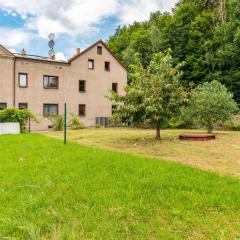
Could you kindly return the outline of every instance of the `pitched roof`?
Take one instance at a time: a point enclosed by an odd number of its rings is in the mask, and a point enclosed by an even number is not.
[[[111,50],[102,40],[99,40],[87,48],[79,54],[71,58],[67,61],[63,61],[55,60],[51,59],[51,58],[34,55],[28,55],[22,56],[21,54],[17,53],[11,53],[10,51],[0,44],[0,48],[1,48],[8,54],[19,59],[27,59],[35,61],[42,61],[52,63],[67,64],[71,64],[72,60],[73,61],[87,52],[98,44],[101,43],[108,51],[119,63],[127,72],[128,70],[127,66],[120,61],[120,60]]]
[[[94,47],[100,43],[106,48],[109,52],[119,63],[127,72],[128,70],[127,66],[123,63],[121,61],[111,50],[102,40],[100,40],[96,42],[87,48],[79,54],[69,59],[69,63],[70,63],[79,57],[87,52]]]
[[[25,60],[27,59],[37,61],[41,61],[53,63],[57,63],[68,64],[68,61],[59,60],[55,60],[51,58],[47,57],[40,56],[34,55],[26,55],[24,56],[18,53],[14,54],[15,57],[19,59],[23,59]]]
[[[2,49],[7,55],[14,56],[13,53],[12,53],[6,48],[2,45],[0,43],[0,49]]]

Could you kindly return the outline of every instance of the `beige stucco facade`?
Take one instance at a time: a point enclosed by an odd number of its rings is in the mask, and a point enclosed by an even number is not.
[[[102,41],[99,41],[92,46],[70,60],[66,62],[62,62],[53,60],[47,60],[37,59],[26,56],[14,56],[1,46],[0,47],[0,103],[7,103],[7,107],[14,107],[18,108],[19,103],[27,103],[29,109],[37,115],[40,123],[31,125],[33,130],[42,130],[47,129],[50,123],[48,119],[43,117],[43,104],[58,104],[58,114],[62,114],[64,105],[66,101],[68,113],[79,113],[79,104],[85,104],[85,116],[79,119],[87,125],[95,125],[96,121],[96,117],[111,117],[112,111],[112,103],[106,97],[112,88],[112,83],[118,83],[118,93],[124,94],[124,86],[127,82],[127,70],[105,45]],[[54,76],[58,76],[58,89],[45,89],[43,86],[43,75]],[[19,88],[19,73],[27,73],[27,88]],[[79,80],[85,80],[85,92],[79,92]],[[88,69],[88,59],[94,60],[94,69]],[[110,62],[110,71],[105,71],[105,62]],[[98,55],[97,48],[102,46],[102,54]]]

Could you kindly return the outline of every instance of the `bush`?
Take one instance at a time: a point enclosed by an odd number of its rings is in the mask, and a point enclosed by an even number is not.
[[[34,121],[37,122],[37,120],[34,114],[30,111],[26,109],[22,110],[21,110],[14,108],[9,108],[0,111],[0,122],[4,123],[5,122],[17,122],[20,124],[20,128],[21,132],[25,132],[26,130],[26,124],[29,119]]]
[[[83,129],[87,127],[81,122],[80,122],[79,118],[77,114],[70,114],[72,115],[72,119],[70,120],[68,126],[69,124],[69,128],[70,126],[72,130]]]
[[[57,115],[59,116],[52,117],[51,120],[53,124],[53,129],[56,131],[62,131],[64,127],[64,119],[62,115]]]
[[[188,106],[183,112],[183,118],[185,122],[192,121],[193,125],[206,127],[206,128],[210,134],[216,125],[220,125],[229,120],[232,116],[238,112],[238,107],[233,99],[233,95],[226,89],[226,87],[217,81],[213,81],[209,83],[207,82],[201,85],[198,85],[192,92],[190,97]]]
[[[228,121],[220,125],[220,129],[225,130],[236,131],[240,131],[240,122],[230,121]]]

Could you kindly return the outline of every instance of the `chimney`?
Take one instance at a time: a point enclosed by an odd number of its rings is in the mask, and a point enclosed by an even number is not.
[[[25,50],[26,49],[22,49],[21,54],[22,56],[26,56],[27,54]]]
[[[80,55],[80,48],[76,48],[75,51],[75,56]]]

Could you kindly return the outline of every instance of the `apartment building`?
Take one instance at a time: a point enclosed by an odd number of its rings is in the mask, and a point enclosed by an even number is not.
[[[89,126],[101,123],[102,120],[109,118],[112,114],[112,104],[106,97],[111,90],[124,94],[124,86],[127,82],[127,69],[111,51],[104,42],[100,40],[81,52],[79,48],[75,50],[75,55],[67,61],[58,61],[54,59],[28,55],[23,50],[21,54],[14,54],[8,51],[4,46],[0,45],[0,109],[11,107],[15,107],[21,109],[27,108],[37,115],[40,123],[31,125],[33,130],[43,130],[48,128],[51,124],[49,118],[50,115],[57,115],[63,113],[64,104],[66,101],[68,113],[74,113],[79,115],[81,121]]]

